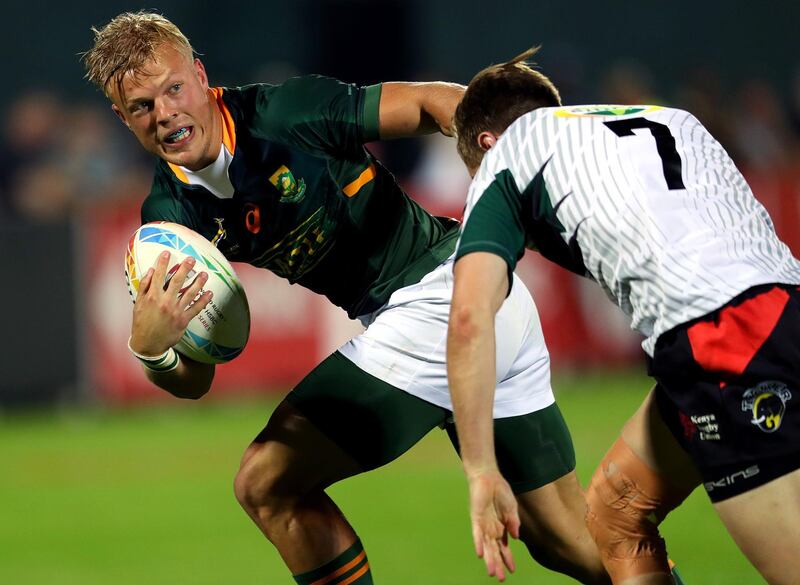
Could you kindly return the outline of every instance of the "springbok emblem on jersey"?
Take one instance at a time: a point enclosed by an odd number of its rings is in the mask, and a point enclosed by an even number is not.
[[[772,433],[778,430],[781,425],[786,409],[786,402],[792,398],[792,394],[784,383],[776,381],[767,381],[749,389],[744,393],[741,407],[744,412],[750,412],[752,416],[751,423],[766,433]]]
[[[269,179],[270,183],[281,192],[280,203],[297,203],[305,196],[306,186],[303,178],[297,181],[291,171],[284,165],[280,166]]]

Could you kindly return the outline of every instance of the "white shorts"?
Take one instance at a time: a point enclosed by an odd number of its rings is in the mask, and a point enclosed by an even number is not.
[[[363,370],[397,388],[431,403],[452,411],[452,404],[448,388],[446,366],[446,346],[448,323],[453,286],[453,261],[452,257],[427,274],[419,283],[396,290],[384,306],[372,313],[359,318],[368,329],[341,347],[339,351]],[[510,294],[497,314],[495,323],[497,383],[494,405],[494,419],[523,415],[543,409],[555,402],[550,382],[550,362],[535,304],[528,290],[515,274]]]

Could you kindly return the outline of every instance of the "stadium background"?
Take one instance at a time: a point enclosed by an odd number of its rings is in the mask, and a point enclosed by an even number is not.
[[[0,357],[0,582],[17,584],[128,583],[288,583],[277,556],[236,507],[230,487],[240,451],[262,425],[276,401],[305,372],[358,328],[324,302],[261,271],[241,269],[253,311],[254,335],[245,355],[221,370],[213,395],[195,404],[178,403],[150,388],[125,348],[131,312],[122,274],[123,244],[137,224],[138,205],[149,184],[149,163],[108,109],[103,97],[85,82],[77,54],[91,45],[90,25],[102,25],[120,11],[154,6],[97,0],[40,7],[37,3],[15,3],[4,8],[7,34],[0,36],[0,56],[9,85],[0,96],[3,115],[0,145],[0,264],[6,279],[0,297],[4,330]],[[657,103],[690,109],[724,143],[772,214],[781,235],[800,254],[800,61],[795,31],[800,5],[786,0],[762,5],[739,0],[722,3],[562,2],[528,3],[432,0],[314,0],[224,4],[203,2],[161,2],[155,7],[182,27],[204,60],[213,85],[234,85],[258,81],[279,82],[292,75],[317,72],[364,84],[393,79],[466,81],[478,70],[541,42],[541,66],[558,83],[566,103]],[[464,486],[457,463],[440,433],[436,433],[394,465],[333,489],[365,540],[380,583],[486,583],[470,548]],[[538,302],[554,361],[555,388],[575,436],[583,482],[647,388],[637,339],[598,290],[528,255],[520,270]],[[758,583],[699,492],[664,524],[672,552],[690,583]],[[450,141],[434,138],[373,146],[416,198],[434,211],[459,216],[467,183]],[[510,582],[566,583],[537,568],[518,547],[519,574]]]

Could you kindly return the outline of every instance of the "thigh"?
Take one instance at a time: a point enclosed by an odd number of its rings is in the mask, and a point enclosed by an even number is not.
[[[800,469],[747,492],[714,504],[717,511],[729,532],[739,547],[753,564],[771,584],[797,584],[800,580],[800,528]]]
[[[653,387],[647,395],[635,414],[627,421],[621,432],[622,439],[643,462],[676,488],[676,493],[682,493],[684,498],[701,483],[701,477],[687,452],[678,442],[664,421],[656,399],[657,387]]]
[[[361,464],[326,435],[300,411],[285,400],[274,411],[265,427],[247,448],[242,458],[237,484],[246,484],[248,491],[267,492],[276,497],[299,497],[316,490],[323,489],[341,480],[358,474],[363,471]]]
[[[444,409],[413,396],[364,371],[347,358],[337,352],[327,358],[288,394],[285,401],[300,413],[322,434],[356,462],[362,470],[369,470],[388,463],[409,449],[434,427],[443,424],[449,413]]]

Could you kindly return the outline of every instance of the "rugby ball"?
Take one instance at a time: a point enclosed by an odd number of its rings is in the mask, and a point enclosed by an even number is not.
[[[245,292],[236,273],[226,258],[212,243],[196,232],[182,225],[168,222],[151,222],[143,225],[135,231],[128,243],[125,261],[125,273],[127,285],[134,304],[137,298],[140,281],[150,267],[154,266],[159,255],[166,250],[170,253],[167,281],[185,258],[191,256],[197,260],[194,268],[188,275],[182,290],[189,286],[199,272],[206,272],[209,277],[202,290],[212,290],[213,297],[207,306],[191,321],[179,343],[175,346],[176,350],[194,360],[205,363],[214,364],[228,362],[240,354],[248,341],[250,326],[250,312]]]

